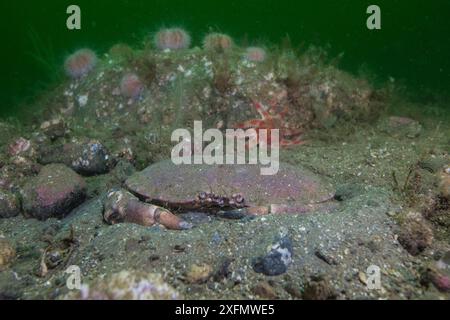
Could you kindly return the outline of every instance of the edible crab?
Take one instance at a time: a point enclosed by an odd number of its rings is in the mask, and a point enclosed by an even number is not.
[[[303,214],[319,210],[329,211],[335,207],[333,187],[320,177],[305,169],[280,162],[278,174],[270,176],[260,174],[261,165],[251,165],[247,164],[237,165],[175,165],[169,159],[152,165],[128,178],[124,184],[124,188],[112,190],[108,193],[104,206],[103,218],[109,224],[128,222],[149,226],[159,223],[169,229],[188,229],[193,226],[174,214],[184,212],[204,212],[230,218],[238,218],[270,214]]]

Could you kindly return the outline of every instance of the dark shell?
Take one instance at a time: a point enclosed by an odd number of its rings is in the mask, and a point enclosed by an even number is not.
[[[318,176],[303,168],[285,163],[281,163],[277,175],[260,175],[261,165],[175,165],[169,159],[152,165],[140,172],[135,174],[125,181],[125,187],[142,200],[176,209],[202,209],[208,204],[200,201],[206,194],[215,198],[232,199],[243,197],[245,206],[265,206],[273,204],[288,205],[306,205],[325,201],[333,197],[334,191],[331,185]]]

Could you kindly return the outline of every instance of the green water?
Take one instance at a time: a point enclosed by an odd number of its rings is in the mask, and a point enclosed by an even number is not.
[[[450,0],[425,1],[421,0],[317,0],[313,1],[253,0],[230,1],[220,0],[209,1],[163,0],[79,0],[73,1],[27,0],[5,1],[0,4],[2,15],[0,20],[3,42],[0,58],[2,74],[0,78],[0,115],[13,115],[19,113],[19,105],[24,105],[50,84],[57,82],[57,75],[65,55],[79,47],[88,46],[104,53],[113,43],[124,42],[139,46],[145,36],[162,26],[179,25],[190,31],[195,44],[199,44],[203,35],[211,28],[228,33],[240,41],[260,43],[278,43],[288,33],[294,45],[317,44],[326,48],[333,57],[345,52],[341,63],[342,67],[355,73],[362,68],[371,72],[379,80],[383,81],[390,77],[403,81],[419,98],[428,99],[435,93],[445,93],[450,84]],[[66,7],[71,4],[80,5],[82,12],[82,31],[68,31],[66,27]],[[369,31],[366,27],[366,8],[371,4],[380,5],[382,12],[382,31]],[[50,65],[45,66],[36,60],[37,55],[46,60]]]

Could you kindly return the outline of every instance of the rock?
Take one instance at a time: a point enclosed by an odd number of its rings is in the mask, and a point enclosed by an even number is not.
[[[266,299],[273,299],[277,298],[277,295],[273,287],[266,281],[261,281],[253,288],[253,292],[260,297]]]
[[[86,185],[83,179],[71,169],[61,164],[54,164],[43,167],[38,176],[33,178],[27,182],[22,191],[24,215],[36,218],[40,220],[45,220],[51,217],[56,217],[61,218],[67,215],[73,209],[84,201],[86,194]]]
[[[51,120],[43,122],[40,127],[42,131],[50,140],[54,140],[58,138],[63,137],[66,133],[67,128],[62,118],[56,118]]]
[[[268,276],[275,276],[280,275],[286,272],[288,268],[292,261],[293,250],[291,238],[287,235],[282,235],[272,246],[269,252],[264,256],[258,257],[253,260],[253,267],[254,271],[258,273],[262,273]]]
[[[16,196],[8,191],[4,191],[0,190],[0,218],[8,218],[17,216],[20,212],[20,204]]]
[[[415,213],[409,212],[406,217],[405,220],[401,226],[398,236],[398,241],[410,254],[415,256],[419,254],[426,248],[431,245],[433,238],[433,231],[427,223],[423,218],[420,213]]]
[[[416,138],[420,135],[422,131],[422,127],[420,123],[410,118],[404,117],[392,116],[383,120],[379,125],[380,130],[393,136],[400,137]]]
[[[81,290],[76,290],[62,297],[65,300],[176,300],[181,298],[178,292],[162,280],[161,275],[152,273],[124,270],[111,275],[103,279],[99,279],[88,285],[83,284]]]
[[[0,238],[0,271],[2,271],[6,269],[12,262],[15,258],[16,256],[16,252],[14,248],[12,246],[7,240]]]
[[[105,173],[109,171],[110,161],[110,157],[108,151],[99,141],[93,140],[82,146],[75,154],[79,156],[73,161],[71,167],[77,172],[85,176],[101,174]]]
[[[112,160],[107,149],[98,140],[90,140],[81,142],[75,141],[64,144],[59,144],[42,149],[40,155],[39,162],[43,164],[62,163],[70,167],[78,173],[84,176],[89,176],[103,174],[108,172],[112,166]]]
[[[335,299],[336,295],[333,288],[330,286],[329,281],[323,278],[319,277],[313,277],[305,286],[305,288],[302,297],[305,300],[326,300]]]
[[[30,155],[35,152],[34,151],[32,147],[31,141],[26,139],[22,137],[20,137],[9,145],[9,149],[8,147],[10,157],[11,156],[17,156],[21,155],[22,156],[26,155]]]
[[[361,283],[366,286],[367,286],[368,282],[367,276],[365,272],[359,271],[358,274],[358,278]]]
[[[188,283],[194,284],[198,284],[206,282],[211,276],[213,272],[213,267],[207,264],[193,264],[188,271],[185,278]]]

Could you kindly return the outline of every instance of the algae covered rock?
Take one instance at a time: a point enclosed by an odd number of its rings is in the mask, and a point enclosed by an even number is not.
[[[61,218],[67,215],[73,209],[84,201],[86,194],[86,185],[84,181],[79,175],[69,168],[61,164],[51,164],[43,167],[38,176],[33,178],[26,183],[22,191],[23,203],[23,209],[26,216],[33,217],[41,220],[45,220],[51,217],[56,217]]]
[[[62,163],[70,167],[78,173],[84,176],[89,176],[107,173],[111,167],[111,158],[107,149],[102,143],[96,140],[88,140],[82,139],[82,141],[72,141],[68,143],[52,145],[42,150],[41,151],[39,162],[43,164]]]
[[[88,285],[82,285],[81,290],[72,292],[62,298],[66,300],[176,300],[181,297],[174,289],[165,282],[159,274],[134,271],[124,270],[123,271],[113,274],[103,279],[100,279]]]
[[[20,212],[20,204],[16,196],[13,194],[7,191],[0,190],[0,218],[8,218],[17,216]]]

